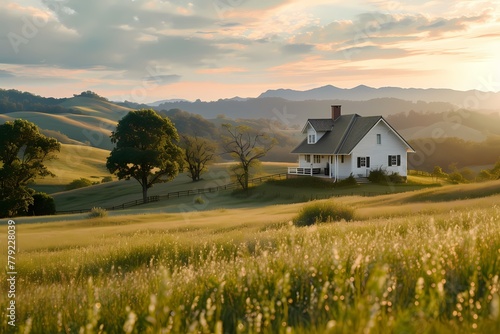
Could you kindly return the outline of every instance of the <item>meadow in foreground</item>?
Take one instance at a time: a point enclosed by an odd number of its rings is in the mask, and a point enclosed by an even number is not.
[[[488,208],[445,210],[431,214],[397,215],[362,221],[321,224],[308,227],[296,227],[289,222],[302,206],[298,204],[267,209],[270,218],[266,221],[251,212],[238,212],[233,216],[230,210],[202,213],[206,220],[175,223],[180,218],[173,214],[137,217],[129,216],[90,219],[77,222],[28,225],[19,229],[20,250],[18,261],[18,325],[14,331],[23,333],[360,333],[500,333],[499,265],[500,261],[500,207],[493,205]],[[3,317],[0,332],[11,330]],[[0,306],[5,311],[7,300],[2,294]],[[66,242],[43,242],[52,238]],[[38,246],[26,242],[40,239]]]

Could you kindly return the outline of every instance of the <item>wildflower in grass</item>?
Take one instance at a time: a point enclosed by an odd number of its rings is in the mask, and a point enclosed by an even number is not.
[[[131,307],[127,307],[127,310],[126,310],[128,313],[127,319],[123,326],[123,331],[128,334],[132,333],[134,331],[136,320],[137,322],[137,315],[129,308]]]

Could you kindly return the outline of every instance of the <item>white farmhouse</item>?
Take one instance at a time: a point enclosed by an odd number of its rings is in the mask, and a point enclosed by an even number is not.
[[[402,177],[407,177],[407,154],[415,152],[405,139],[381,116],[363,117],[357,114],[341,115],[341,105],[332,106],[332,117],[325,119],[309,119],[301,132],[307,136],[291,153],[298,154],[298,167],[288,167],[288,175],[316,175],[330,178],[335,181],[344,179],[352,175],[356,178],[367,177],[371,170],[381,169],[389,173],[399,173]]]

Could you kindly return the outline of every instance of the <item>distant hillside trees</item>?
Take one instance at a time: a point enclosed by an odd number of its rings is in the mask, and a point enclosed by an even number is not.
[[[425,127],[444,122],[451,123],[454,129],[456,126],[457,132],[462,125],[481,132],[481,133],[493,135],[500,135],[500,127],[497,125],[500,120],[499,114],[494,112],[488,113],[460,109],[455,111],[437,112],[417,112],[412,110],[407,113],[403,112],[387,116],[387,121],[395,128],[399,130],[417,127]]]
[[[6,90],[0,89],[0,114],[3,114],[18,111],[32,111],[52,113],[68,113],[75,111],[58,105],[67,99],[45,98],[27,92],[23,92],[16,90]]]
[[[426,138],[411,140],[408,142],[416,149],[417,153],[408,155],[409,168],[431,172],[433,171],[434,166],[449,166],[452,162],[456,163],[456,167],[459,169],[470,166],[476,166],[491,165],[495,163],[500,155],[500,136],[491,135],[483,142],[466,141],[458,138],[441,138],[437,140],[433,138]],[[449,169],[448,172],[454,172]]]
[[[431,174],[436,180],[445,179],[452,183],[462,183],[477,182],[481,182],[500,179],[500,157],[495,164],[492,169],[482,169],[480,172],[476,173],[469,168],[466,167],[461,169],[458,168],[456,163],[453,163],[448,166],[449,173],[444,172],[440,166],[435,166],[433,171]]]
[[[494,168],[488,169],[484,169],[479,172],[477,176],[477,181],[481,181],[494,180],[500,179],[500,156],[499,158],[493,167]]]
[[[27,215],[31,216],[54,215],[56,212],[56,208],[54,198],[45,193],[37,193],[33,195],[33,204],[30,204],[26,213]]]
[[[40,133],[39,129],[36,125],[25,120],[19,120],[8,122],[0,126],[0,217],[11,217],[28,210],[29,205],[35,204],[33,197],[34,191],[27,186],[38,177],[50,176],[54,176],[43,163],[46,161],[55,157],[53,153],[60,150],[60,145],[56,139],[47,137]]]
[[[194,181],[198,181],[201,179],[201,175],[208,170],[208,165],[214,161],[216,153],[217,147],[216,143],[214,141],[204,138],[200,138],[195,136],[181,135],[181,146],[184,151],[184,158],[189,177]]]
[[[99,95],[96,93],[92,91],[88,90],[79,94],[73,94],[74,97],[83,97],[95,99],[104,101],[108,101],[108,99]]]
[[[219,131],[216,125],[199,115],[194,114],[183,111],[179,109],[172,109],[167,111],[163,110],[159,111],[159,114],[170,119],[174,123],[176,128],[179,133],[185,135],[215,139],[219,138]]]
[[[223,137],[223,152],[231,155],[238,164],[232,170],[236,178],[242,189],[247,190],[249,186],[250,169],[256,166],[260,161],[276,144],[276,139],[266,134],[256,131],[249,127],[241,125],[235,126],[228,124],[222,124],[226,134]]]
[[[143,199],[147,203],[147,192],[154,184],[167,182],[174,178],[182,168],[183,162],[182,150],[177,144],[179,137],[176,129],[170,119],[163,118],[150,108],[130,112],[123,118],[119,122],[116,129],[110,137],[115,146],[107,160],[106,166],[110,172],[117,175],[119,179],[126,179],[135,178],[142,187]]]
[[[66,190],[71,190],[78,189],[90,186],[92,185],[92,181],[89,180],[85,178],[79,178],[81,179],[76,179],[71,182],[66,186]]]
[[[440,166],[435,166],[431,175],[433,175],[431,176],[437,180],[441,179],[447,176],[446,172],[445,174],[444,172]]]

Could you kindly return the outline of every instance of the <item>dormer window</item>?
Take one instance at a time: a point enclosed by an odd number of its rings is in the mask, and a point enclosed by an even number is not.
[[[315,144],[316,142],[316,134],[309,134],[308,137],[308,144]]]

